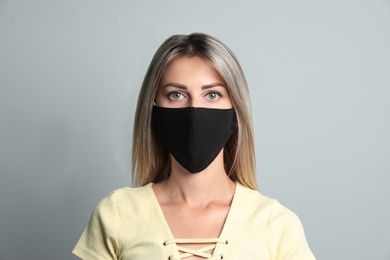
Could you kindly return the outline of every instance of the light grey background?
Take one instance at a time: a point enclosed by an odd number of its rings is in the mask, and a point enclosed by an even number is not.
[[[199,31],[213,34],[231,47],[238,57],[249,81],[253,105],[259,185],[262,193],[277,199],[299,215],[305,228],[308,241],[318,259],[390,260],[390,115],[390,4],[389,0],[259,1],[129,1],[88,0],[80,1],[44,1],[0,0],[0,259],[75,259],[70,253],[85,226],[96,203],[113,189],[130,185],[130,164],[133,115],[139,87],[154,52],[164,39],[173,34]]]

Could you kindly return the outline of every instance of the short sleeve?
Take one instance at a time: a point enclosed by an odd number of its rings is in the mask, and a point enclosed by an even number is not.
[[[115,193],[113,192],[108,196],[100,201],[93,211],[87,226],[83,232],[78,242],[72,252],[79,257],[87,260],[92,259],[97,260],[117,259],[116,253],[117,251],[116,237],[117,227],[117,220],[118,216],[117,211],[117,206],[115,200]]]
[[[278,215],[275,220],[274,224],[277,225],[279,232],[277,241],[276,259],[281,260],[314,260],[316,259],[309,247],[307,242],[302,224],[300,220],[296,214],[284,207],[283,209]]]

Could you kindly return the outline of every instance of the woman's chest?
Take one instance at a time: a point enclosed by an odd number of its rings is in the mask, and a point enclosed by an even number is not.
[[[186,260],[190,260],[209,259],[213,257],[218,257],[212,259],[221,259],[221,256],[217,256],[214,253],[217,247],[221,244],[225,244],[225,240],[219,238],[224,226],[230,207],[230,205],[214,204],[207,207],[190,207],[183,205],[162,205],[161,208],[168,226],[174,238],[173,242],[180,253],[181,258],[185,257]]]
[[[228,259],[235,260],[239,259],[268,260],[274,259],[268,244],[266,242],[253,239],[247,236],[244,237],[237,234],[237,236],[231,235],[225,236],[229,239],[222,239],[213,243],[198,244],[192,247],[191,244],[186,243],[182,244],[176,242],[178,241],[169,237],[164,240],[161,236],[153,240],[140,237],[135,238],[131,243],[124,243],[119,247],[120,253],[117,259],[128,260],[142,260],[147,259],[176,260],[183,259],[187,260],[200,259]],[[212,245],[212,249],[206,250],[209,245]]]
[[[269,246],[272,239],[270,232],[266,229],[266,225],[255,225],[237,220],[229,224],[227,228],[223,228],[223,232],[215,236],[215,231],[209,232],[202,227],[200,231],[189,228],[189,236],[183,236],[186,234],[180,234],[184,237],[173,236],[171,231],[165,222],[158,218],[153,217],[154,214],[149,214],[135,218],[128,218],[125,224],[123,219],[121,224],[118,228],[117,238],[118,244],[118,258],[124,260],[159,259],[166,260],[183,259],[187,260],[204,259],[230,259],[234,260],[239,259],[260,259],[264,260],[271,259],[272,251]],[[218,238],[214,241],[200,241],[200,243],[188,243],[188,238],[196,238],[200,234],[204,234],[206,238]],[[193,227],[199,227],[200,222],[196,222]],[[178,224],[178,228],[184,224]],[[211,226],[205,226],[206,228]]]

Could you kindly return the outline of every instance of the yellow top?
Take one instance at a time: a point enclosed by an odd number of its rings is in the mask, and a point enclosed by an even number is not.
[[[124,260],[167,259],[181,259],[194,255],[209,259],[237,260],[241,259],[256,260],[280,260],[284,259],[309,260],[315,259],[307,244],[302,225],[298,217],[292,212],[273,199],[264,196],[257,192],[237,183],[233,201],[222,231],[219,238],[191,239],[174,238],[164,216],[150,183],[145,186],[137,188],[123,188],[116,190],[99,202],[92,214],[87,226],[72,252],[83,259],[120,259]],[[196,250],[181,247],[180,243],[208,243],[213,245]],[[213,249],[213,254],[208,254],[204,252]]]

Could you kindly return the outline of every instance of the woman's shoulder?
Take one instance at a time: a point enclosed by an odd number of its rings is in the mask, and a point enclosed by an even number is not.
[[[239,186],[237,187],[239,195],[237,199],[242,208],[250,209],[255,214],[267,215],[270,220],[282,219],[292,221],[290,220],[296,221],[297,215],[292,211],[285,206],[281,204],[278,200],[264,195],[257,190],[253,190],[242,185],[243,184],[238,184]]]
[[[143,186],[137,187],[124,187],[113,190],[108,196],[113,196],[117,198],[117,199],[132,200],[144,199],[148,197],[150,197],[153,191],[151,187],[154,183],[150,183]]]
[[[271,251],[281,259],[315,259],[308,246],[302,224],[298,216],[292,211],[280,203],[275,199],[263,195],[258,191],[249,189],[241,185],[238,188],[238,196],[237,201],[239,216],[240,220],[248,226],[248,230],[253,230],[252,236],[255,242],[265,237],[265,243],[268,243]]]
[[[98,211],[102,213],[107,212],[116,212],[125,210],[128,211],[137,211],[145,208],[153,203],[149,203],[153,200],[153,191],[151,187],[153,183],[150,183],[144,186],[134,188],[128,187],[124,187],[113,190],[109,194],[99,201],[94,211]]]
[[[237,183],[237,192],[236,190],[237,199],[240,200],[240,203],[250,204],[255,206],[256,207],[278,207],[283,206],[275,199],[262,194],[262,193],[257,190],[254,190],[247,187],[239,183]]]

